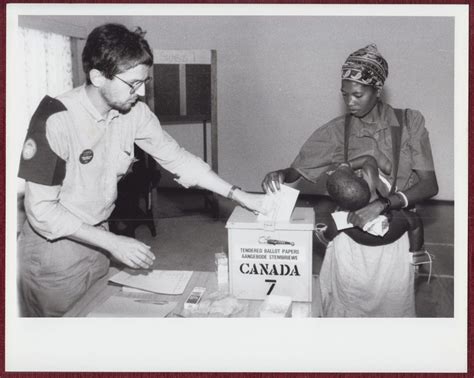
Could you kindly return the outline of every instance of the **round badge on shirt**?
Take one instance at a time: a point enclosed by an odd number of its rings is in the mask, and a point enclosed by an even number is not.
[[[37,147],[36,143],[32,138],[28,138],[25,142],[23,147],[22,156],[24,160],[28,160],[32,159],[35,155],[37,151]]]
[[[80,155],[79,159],[80,163],[84,164],[88,164],[93,158],[94,154],[92,150],[90,149],[85,149]]]

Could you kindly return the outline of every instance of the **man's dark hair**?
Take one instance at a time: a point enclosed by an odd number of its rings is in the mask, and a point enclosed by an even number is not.
[[[153,54],[148,43],[144,38],[145,33],[140,27],[134,31],[130,31],[124,25],[110,23],[95,28],[88,36],[82,55],[83,68],[87,78],[87,83],[90,84],[89,72],[93,69],[99,70],[106,78],[110,79],[115,75],[142,64],[149,66],[153,65]]]

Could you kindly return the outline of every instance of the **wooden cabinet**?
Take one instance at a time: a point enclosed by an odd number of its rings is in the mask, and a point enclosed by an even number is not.
[[[210,164],[213,171],[218,173],[218,130],[217,107],[217,87],[216,82],[217,66],[217,55],[215,50],[162,50],[154,49],[154,65],[151,71],[152,79],[146,86],[146,101],[150,108],[158,117],[162,125],[170,127],[174,125],[185,125],[189,127],[200,127],[202,131],[202,142],[203,160]],[[215,217],[219,216],[218,200],[213,193],[205,192],[205,208],[211,211]]]

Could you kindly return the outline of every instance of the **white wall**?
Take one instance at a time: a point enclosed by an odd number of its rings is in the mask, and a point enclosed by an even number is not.
[[[217,49],[218,72],[219,174],[226,179],[248,190],[258,191],[265,172],[290,165],[300,147],[313,130],[344,111],[340,90],[340,67],[349,53],[369,43],[376,43],[389,64],[389,74],[385,88],[385,97],[394,107],[408,107],[420,110],[424,114],[430,135],[440,188],[438,199],[454,200],[454,143],[453,139],[454,67],[454,19],[446,17],[319,17],[313,16],[261,17],[225,16],[175,17],[161,16],[137,17],[76,17],[59,17],[59,19],[90,29],[104,22],[119,21],[130,27],[139,25],[147,31],[147,38],[154,49]],[[200,132],[181,130],[175,135],[179,141],[200,153]]]

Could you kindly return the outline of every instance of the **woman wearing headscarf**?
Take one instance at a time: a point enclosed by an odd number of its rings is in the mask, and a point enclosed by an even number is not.
[[[384,174],[390,182],[394,181],[391,126],[401,126],[393,108],[380,100],[383,86],[388,75],[388,64],[373,44],[351,53],[342,67],[341,91],[348,113],[332,120],[315,131],[305,143],[290,167],[268,173],[261,184],[266,193],[279,190],[280,184],[293,182],[301,177],[315,183],[324,173],[334,170],[342,163],[347,164],[345,156],[345,124],[349,124],[347,140],[347,161],[368,154],[378,159],[389,159],[392,164],[391,174]],[[406,233],[393,243],[380,246],[360,245],[345,233],[341,232],[328,244],[320,273],[320,282],[324,316],[333,317],[415,317],[414,282],[414,267],[410,262],[409,244]],[[360,228],[386,211],[410,207],[436,194],[438,190],[430,143],[423,116],[419,111],[407,109],[402,135],[396,182],[397,191],[382,199],[376,199],[361,209],[349,213],[347,221]]]

